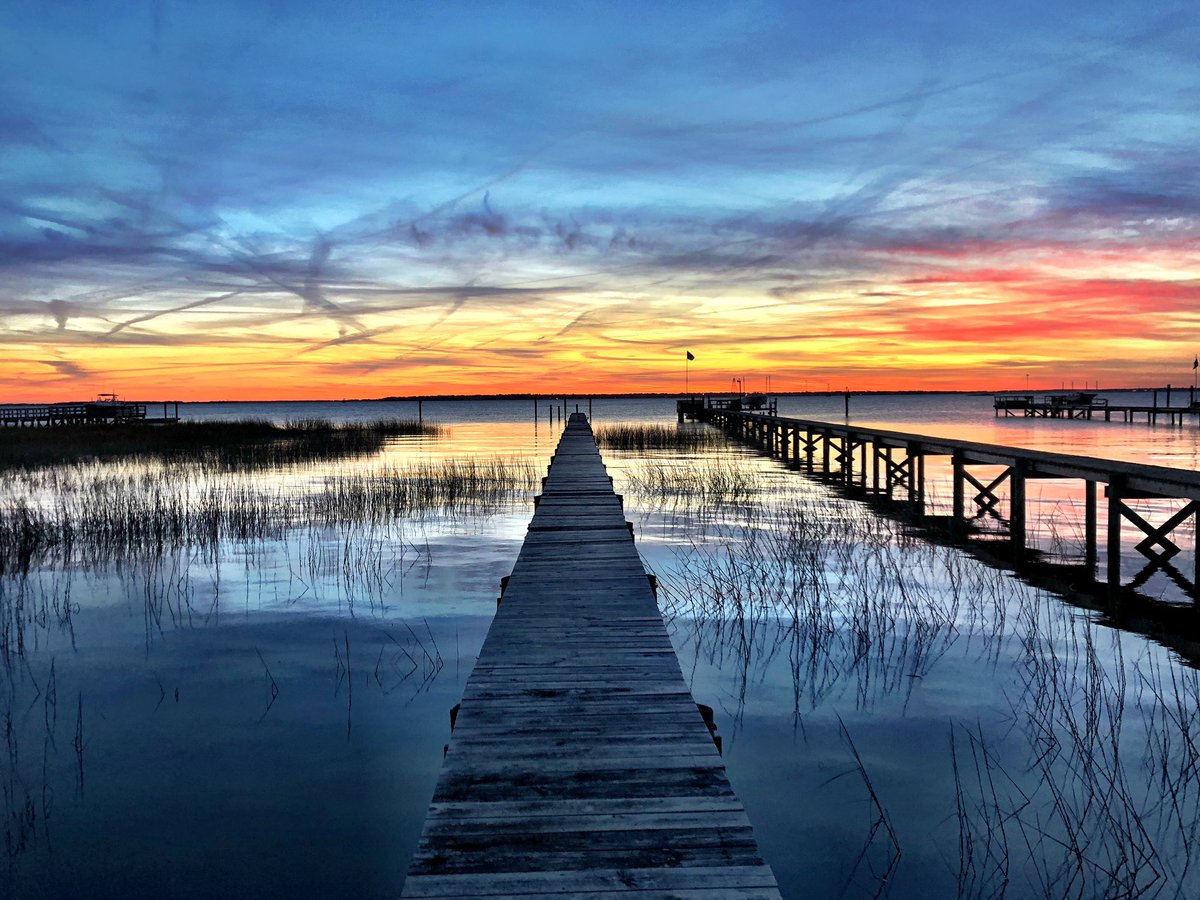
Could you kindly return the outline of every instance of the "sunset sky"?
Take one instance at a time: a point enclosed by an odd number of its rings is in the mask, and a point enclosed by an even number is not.
[[[0,41],[0,402],[76,400],[109,390],[133,399],[334,398],[430,393],[679,391],[690,349],[692,388],[727,389],[733,376],[771,377],[775,389],[1018,388],[1098,381],[1102,387],[1190,382],[1200,331],[1200,13],[1197,3],[1027,2],[538,3],[70,2],[6,3]]]

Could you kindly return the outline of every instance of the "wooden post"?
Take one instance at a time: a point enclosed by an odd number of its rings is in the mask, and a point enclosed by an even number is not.
[[[1026,473],[1027,463],[1023,460],[1014,460],[1010,470],[1010,540],[1013,550],[1024,551],[1026,547]]]
[[[794,425],[792,429],[792,458],[795,464],[799,467],[800,459],[800,425]]]
[[[965,532],[965,484],[963,451],[955,450],[952,455],[953,481],[953,502],[951,526],[951,533],[956,537],[962,537]]]
[[[878,496],[879,492],[880,448],[872,441],[871,445],[872,467],[872,491],[875,496]]]
[[[906,445],[908,476],[908,501],[910,510],[915,509],[917,499],[916,488],[916,460],[915,445],[911,442]]]
[[[919,444],[917,448],[916,467],[916,497],[917,499],[916,510],[917,515],[923,517],[925,510],[925,495],[926,491],[925,468],[925,455]]]
[[[1121,490],[1123,479],[1114,473],[1110,478],[1108,489],[1108,505],[1106,541],[1107,547],[1107,581],[1110,598],[1114,600],[1120,587],[1121,577]]]
[[[822,473],[828,476],[830,469],[830,451],[829,432],[826,430],[822,430]]]
[[[1090,577],[1094,577],[1097,560],[1097,517],[1096,494],[1096,482],[1091,480],[1085,480],[1085,563]]]

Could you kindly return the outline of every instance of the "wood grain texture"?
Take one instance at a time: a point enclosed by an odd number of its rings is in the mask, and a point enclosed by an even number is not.
[[[748,817],[729,784],[721,759],[684,680],[632,536],[584,415],[572,415],[555,453],[527,535],[463,697],[442,770],[403,891],[404,897],[607,897],[631,893],[643,898],[779,898],[775,878],[759,853]]]

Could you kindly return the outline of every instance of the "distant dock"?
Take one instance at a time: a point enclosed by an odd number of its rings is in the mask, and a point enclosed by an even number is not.
[[[453,734],[402,897],[609,897],[622,892],[645,898],[714,897],[778,899],[780,894],[770,867],[762,860],[746,812],[730,786],[715,741],[710,709],[698,707],[685,681],[623,511],[606,472],[586,417],[576,412],[568,420],[511,576],[502,583],[502,601],[451,721]]]
[[[159,403],[130,402],[120,401],[112,395],[102,395],[98,400],[75,403],[0,405],[0,426],[11,427],[50,427],[135,424],[166,424],[179,422],[179,403],[171,401],[161,403],[162,415],[153,417],[148,414],[152,407],[156,412]]]
[[[1157,403],[1158,391],[1153,405],[1136,405],[1114,404],[1089,392],[1075,392],[1038,394],[1024,393],[995,394],[993,405],[996,417],[1017,417],[1092,420],[1103,416],[1104,421],[1134,422],[1140,417],[1150,424],[1158,424],[1161,420],[1171,425],[1184,426],[1190,418],[1194,424],[1200,425],[1200,403],[1190,398],[1187,406],[1173,406],[1170,402],[1171,393],[1168,389],[1164,406]]]

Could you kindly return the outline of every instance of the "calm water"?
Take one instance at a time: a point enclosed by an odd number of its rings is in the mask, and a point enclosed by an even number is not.
[[[1140,423],[1094,422],[994,417],[991,395],[936,394],[901,396],[881,395],[851,396],[849,422],[900,431],[1187,468],[1200,467],[1200,429],[1194,425],[1182,428]],[[417,402],[349,402],[225,403],[184,404],[180,414],[191,419],[261,417],[279,421],[315,416],[340,421],[365,421],[389,416],[416,418]],[[591,411],[597,424],[620,422],[675,422],[675,401],[667,398],[651,400],[594,400],[572,397],[537,402],[542,439],[552,445],[547,417],[549,406],[566,403],[568,411]],[[429,422],[533,424],[534,403],[526,400],[446,401],[423,401],[422,410]],[[845,423],[845,403],[841,395],[781,396],[777,406],[780,415]],[[1099,393],[1114,405],[1152,405],[1152,393]],[[1186,391],[1173,394],[1174,405],[1186,402]]]
[[[716,707],[730,775],[787,896],[1109,896],[1196,896],[1191,837],[1200,821],[1196,673],[1156,643],[1092,623],[1080,610],[952,549],[936,547],[743,447],[694,452],[604,453],[627,507],[696,699]],[[532,506],[530,488],[504,501],[428,509],[388,521],[339,521],[307,513],[266,531],[140,553],[91,551],[81,536],[71,555],[38,559],[28,575],[0,574],[6,755],[0,761],[5,803],[6,893],[15,896],[396,896],[436,779],[449,720],[494,611],[498,583],[516,556]],[[105,507],[105,484],[143,493],[168,480],[159,504],[274,503],[449,460],[527,460],[539,474],[558,438],[542,404],[537,422],[530,401],[425,402],[424,418],[449,426],[444,437],[399,440],[376,457],[254,475],[168,474],[121,464],[83,468],[64,480],[0,480],[4,506],[68,503],[92,516]],[[1200,463],[1196,429],[993,418],[990,397],[852,398],[852,420],[900,430],[1194,468]],[[360,419],[416,415],[416,403],[187,404],[184,416]],[[1078,486],[1037,481],[1037,544],[1066,560],[1080,554]],[[594,401],[594,422],[675,422],[674,402]],[[782,398],[780,414],[842,421],[842,398]]]

